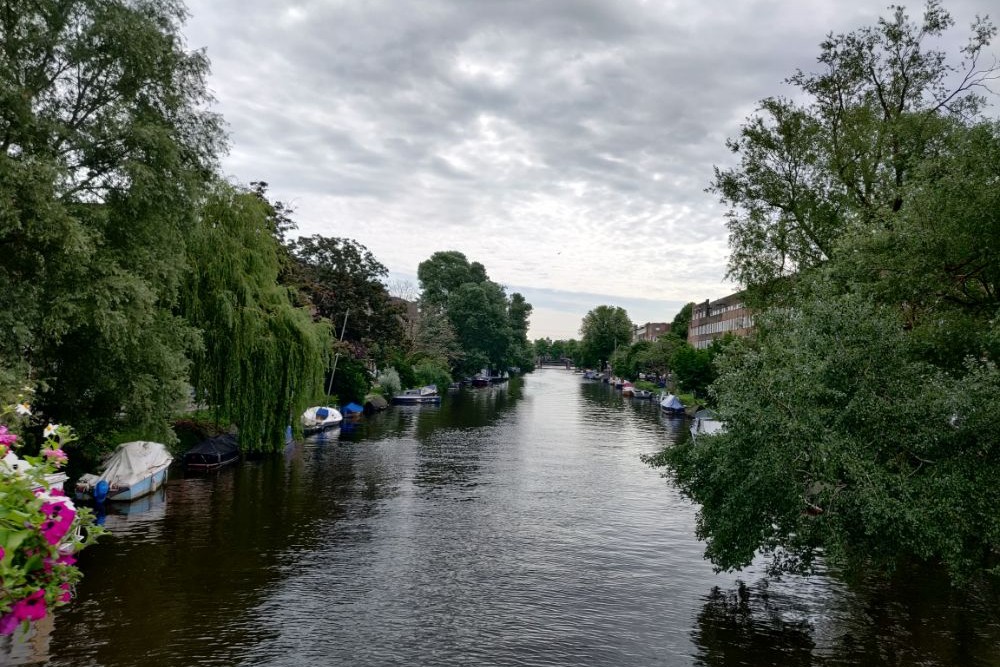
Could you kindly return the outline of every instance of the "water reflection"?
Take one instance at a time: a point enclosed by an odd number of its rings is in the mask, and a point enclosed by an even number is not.
[[[929,573],[915,583],[844,582],[836,576],[766,580],[753,568],[737,577],[714,574],[694,536],[695,508],[640,458],[688,438],[685,420],[663,419],[656,403],[623,399],[618,392],[565,371],[549,370],[500,386],[449,393],[440,407],[392,408],[355,425],[292,444],[281,458],[247,462],[209,475],[175,478],[143,510],[107,517],[121,523],[113,535],[83,554],[84,578],[75,604],[55,614],[55,628],[37,641],[50,665],[350,664],[355,665],[702,665],[995,664],[999,632],[988,603],[975,606],[936,587]]]

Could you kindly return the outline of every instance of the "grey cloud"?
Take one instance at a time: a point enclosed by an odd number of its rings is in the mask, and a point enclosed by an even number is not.
[[[823,36],[871,24],[885,8],[868,0],[747,0],[740,2],[560,0],[429,0],[425,2],[306,0],[291,5],[261,0],[200,0],[190,4],[189,46],[206,47],[213,64],[212,85],[231,130],[233,150],[224,165],[235,178],[267,180],[276,197],[296,202],[303,232],[334,234],[348,228],[394,271],[410,272],[436,249],[457,248],[485,262],[492,275],[514,284],[631,298],[638,286],[657,299],[709,298],[725,294],[726,233],[722,209],[706,189],[714,166],[733,160],[723,145],[764,96],[794,94],[782,81],[798,68],[812,69]],[[990,8],[988,0],[951,0],[959,27]]]

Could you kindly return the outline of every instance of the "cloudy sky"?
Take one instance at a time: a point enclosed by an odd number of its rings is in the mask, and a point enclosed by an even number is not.
[[[888,3],[867,0],[350,0],[189,0],[188,48],[205,48],[213,64],[210,84],[229,129],[232,150],[222,165],[239,182],[268,181],[272,196],[294,205],[300,233],[352,237],[368,247],[392,272],[392,280],[416,282],[417,265],[437,250],[458,250],[485,265],[492,279],[525,295],[534,306],[530,337],[576,338],[582,316],[599,304],[624,306],[634,322],[670,321],[684,303],[722,297],[738,288],[725,280],[727,240],[722,207],[706,191],[714,165],[727,166],[732,159],[724,144],[764,96],[795,94],[782,80],[799,68],[812,70],[824,35],[873,24]],[[996,7],[995,0],[949,0],[945,4],[957,21],[949,39],[952,54],[965,42],[973,18]],[[919,15],[922,5],[910,3],[911,14]]]

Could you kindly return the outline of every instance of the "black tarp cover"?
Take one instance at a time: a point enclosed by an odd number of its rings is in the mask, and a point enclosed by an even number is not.
[[[223,434],[203,441],[187,452],[184,457],[185,466],[216,466],[236,459],[239,455],[239,449],[236,435],[230,434]]]

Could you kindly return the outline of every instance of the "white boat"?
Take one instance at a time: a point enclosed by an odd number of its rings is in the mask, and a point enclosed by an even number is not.
[[[634,389],[634,398],[648,400],[653,398],[653,393],[648,390],[638,389]]]
[[[626,380],[622,385],[622,396],[635,396],[635,389],[632,383]]]
[[[672,415],[684,415],[684,405],[679,399],[679,398],[672,394],[666,394],[660,402],[660,405],[663,412]]]
[[[327,406],[315,406],[309,408],[302,414],[301,419],[304,434],[309,435],[323,431],[340,425],[343,420],[343,416],[337,409]]]
[[[107,459],[100,474],[84,474],[76,484],[77,495],[93,498],[98,501],[130,501],[151,493],[164,484],[168,475],[168,470],[173,458],[163,443],[144,441],[122,443]]]
[[[440,403],[441,398],[438,394],[436,385],[429,385],[419,388],[406,390],[401,394],[394,396],[392,402],[399,405],[426,404],[435,404]]]
[[[721,432],[725,430],[725,425],[723,421],[719,419],[713,411],[705,409],[695,413],[690,430],[693,442],[697,442],[699,436],[710,435]]]

